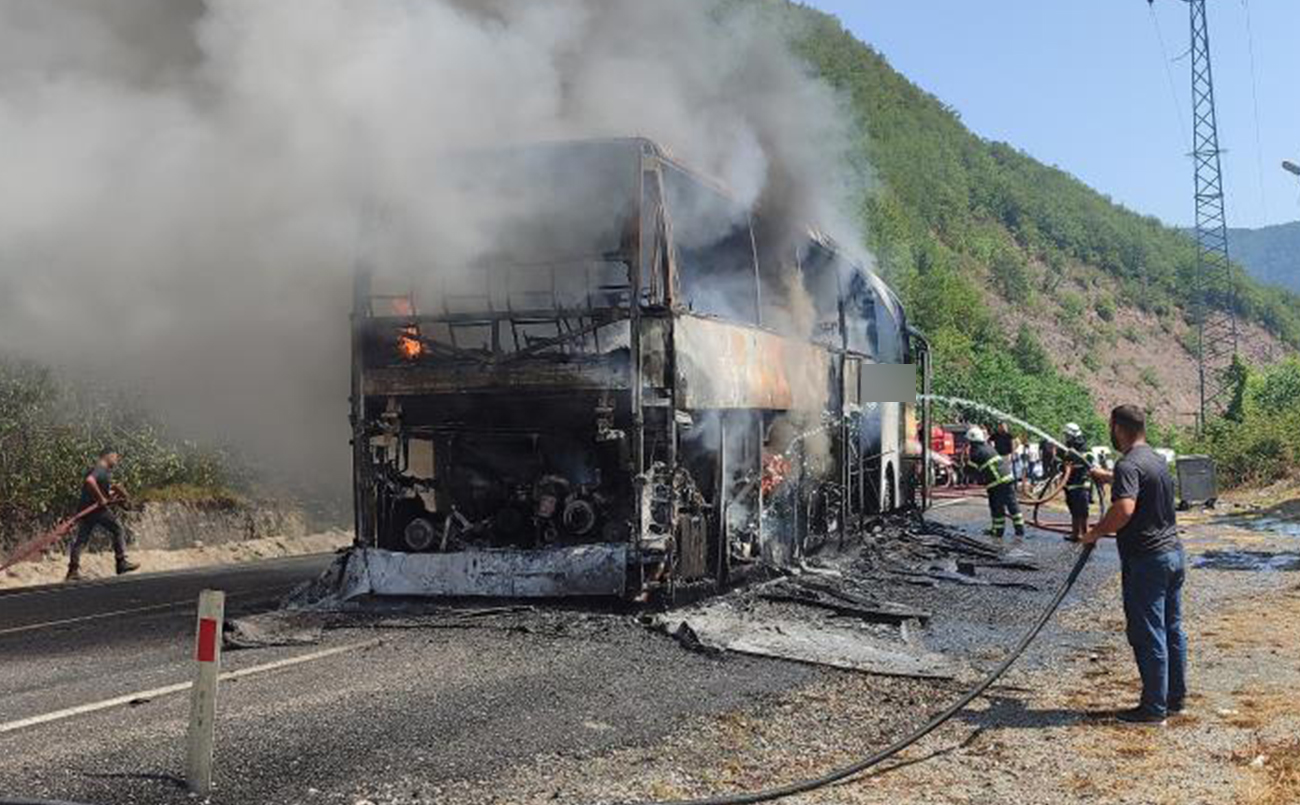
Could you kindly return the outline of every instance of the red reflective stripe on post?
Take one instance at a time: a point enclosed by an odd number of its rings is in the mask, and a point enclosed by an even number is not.
[[[199,623],[196,657],[198,662],[214,662],[216,654],[217,624],[216,620],[209,618],[200,618]]]

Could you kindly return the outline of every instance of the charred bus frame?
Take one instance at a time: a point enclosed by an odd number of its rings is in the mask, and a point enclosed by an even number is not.
[[[548,170],[566,171],[594,155],[633,197],[609,200],[618,222],[603,249],[477,264],[455,291],[439,292],[434,311],[421,310],[414,293],[377,294],[373,265],[359,264],[353,288],[351,406],[357,546],[353,589],[378,594],[527,596],[612,595],[636,599],[671,592],[677,585],[722,583],[747,564],[796,562],[820,540],[844,534],[856,518],[897,506],[909,493],[907,413],[899,403],[873,403],[861,368],[872,363],[913,363],[914,347],[898,300],[872,272],[847,260],[829,240],[804,228],[796,238],[755,218],[714,184],[684,168],[649,140],[633,139],[542,146]],[[795,293],[807,309],[800,322],[780,305]]]

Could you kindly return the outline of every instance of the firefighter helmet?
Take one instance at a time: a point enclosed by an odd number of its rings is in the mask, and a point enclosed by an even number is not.
[[[981,427],[977,425],[969,428],[966,433],[966,438],[969,443],[978,444],[986,443],[988,439],[987,432]]]

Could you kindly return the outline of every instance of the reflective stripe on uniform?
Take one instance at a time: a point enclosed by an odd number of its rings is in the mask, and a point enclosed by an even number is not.
[[[999,455],[991,458],[978,467],[979,471],[990,473],[995,479],[985,485],[988,490],[1015,480],[1012,476],[1000,476],[998,471],[1003,458]]]

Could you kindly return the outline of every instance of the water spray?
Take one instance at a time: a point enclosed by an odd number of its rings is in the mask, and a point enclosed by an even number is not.
[[[1051,443],[1061,450],[1077,457],[1086,462],[1088,458],[1085,454],[1061,442],[1045,431],[1020,418],[988,405],[967,399],[935,394],[918,394],[918,401],[937,402],[947,405],[979,411],[1001,421],[1009,421]],[[1033,507],[1033,516],[1030,524],[1042,530],[1058,533],[1067,533],[1063,526],[1041,522],[1039,518],[1039,508],[1055,499],[1065,490],[1063,486],[1042,497],[1020,501]]]
[[[1064,451],[1085,459],[1084,454],[1067,446],[1045,431],[1013,415],[987,405],[966,399],[935,394],[917,394],[917,400],[922,401],[937,402],[957,407],[973,409],[987,414],[996,419],[1008,421],[1013,423],[1051,443]]]

